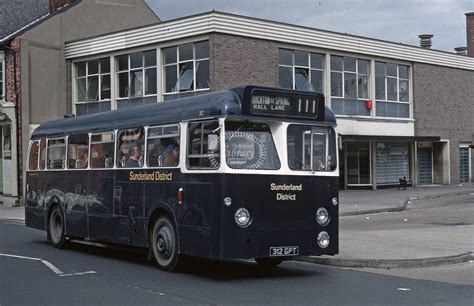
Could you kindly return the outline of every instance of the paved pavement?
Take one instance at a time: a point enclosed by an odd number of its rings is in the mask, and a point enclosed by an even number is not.
[[[383,268],[406,268],[435,266],[465,262],[474,262],[474,184],[464,184],[460,185],[419,187],[406,190],[391,189],[369,190],[344,190],[340,192],[340,254],[332,257],[308,257],[303,260],[318,263],[348,267]],[[4,207],[0,204],[0,219],[24,220],[24,209],[20,207]],[[446,209],[438,205],[449,202],[453,205],[461,205],[453,209]],[[400,212],[395,215],[388,212]]]

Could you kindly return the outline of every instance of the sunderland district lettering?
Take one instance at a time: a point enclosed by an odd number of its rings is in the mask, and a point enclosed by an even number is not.
[[[130,171],[129,176],[129,180],[132,181],[172,181],[173,179],[172,177],[173,173],[171,172],[163,172],[159,171],[151,172],[141,172],[135,173],[137,172]]]
[[[279,184],[271,183],[270,186],[270,190],[275,191],[290,191],[290,192],[281,193],[279,192],[276,193],[276,200],[281,201],[296,201],[296,193],[292,193],[291,191],[301,191],[303,190],[303,185],[301,184],[297,185],[289,184]]]

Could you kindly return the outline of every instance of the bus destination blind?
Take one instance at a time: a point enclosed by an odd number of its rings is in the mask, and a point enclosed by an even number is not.
[[[250,110],[251,113],[257,115],[268,115],[314,119],[318,118],[318,115],[321,111],[324,115],[324,100],[317,98],[319,96],[299,94],[293,94],[281,92],[254,90],[251,95]],[[319,119],[324,120],[324,118],[320,118]]]

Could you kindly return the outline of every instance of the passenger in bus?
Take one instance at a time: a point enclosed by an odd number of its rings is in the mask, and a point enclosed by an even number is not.
[[[163,153],[163,167],[174,167],[178,165],[179,159],[179,145],[176,143],[172,143],[167,146]]]
[[[75,168],[81,169],[83,168],[87,168],[88,160],[88,153],[87,151],[83,151],[80,157],[76,160],[75,164]]]
[[[127,167],[140,167],[141,165],[140,166],[141,151],[140,146],[136,145],[135,145],[132,147],[131,154],[126,161],[124,166]]]

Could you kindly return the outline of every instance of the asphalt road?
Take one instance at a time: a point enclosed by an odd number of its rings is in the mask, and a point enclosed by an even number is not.
[[[273,270],[263,270],[258,268],[255,263],[246,261],[220,262],[193,259],[192,266],[184,273],[168,273],[160,271],[147,261],[145,252],[115,249],[75,244],[66,250],[55,249],[47,243],[45,233],[27,228],[20,223],[0,220],[0,287],[0,305],[80,304],[137,305],[151,304],[158,305],[244,304],[261,305],[342,305],[426,305],[431,304],[474,305],[474,287],[444,282],[421,280],[330,267],[300,262],[287,262]],[[6,255],[24,256],[30,258],[7,257]]]

